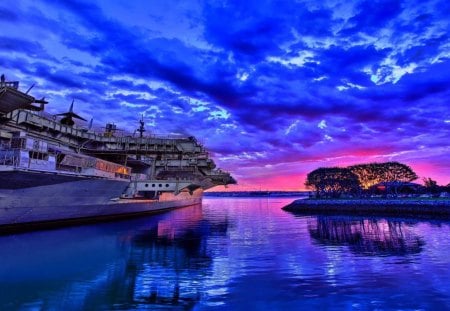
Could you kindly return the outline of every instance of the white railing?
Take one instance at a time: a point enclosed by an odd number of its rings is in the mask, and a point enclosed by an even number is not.
[[[131,139],[139,141],[146,141],[149,139],[160,139],[164,141],[172,141],[178,139],[185,140],[190,138],[188,136],[178,135],[151,134],[141,137],[136,136],[136,133],[131,133],[124,130],[116,130],[112,133],[106,132],[105,129],[97,127],[89,128],[88,123],[84,121],[79,121],[82,126],[75,125],[69,126],[61,124],[57,119],[56,115],[52,115],[46,112],[35,112],[24,110],[15,110],[9,114],[9,118],[18,120],[17,115],[22,113],[27,114],[23,116],[25,122],[42,125],[54,129],[65,128],[65,132],[72,133],[87,133],[93,135],[97,138],[101,139],[110,138],[117,140],[121,138]],[[194,139],[193,141],[198,142]]]
[[[19,156],[14,154],[14,152],[10,152],[0,151],[0,165],[18,167],[20,163],[20,158]]]
[[[19,82],[17,81],[7,81],[9,82],[4,81],[0,81],[0,87],[8,87],[16,89],[18,89],[19,85]]]

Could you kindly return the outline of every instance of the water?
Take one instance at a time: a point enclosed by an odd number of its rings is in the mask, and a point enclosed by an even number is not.
[[[450,223],[441,221],[333,216],[301,216],[282,211],[281,207],[293,201],[285,198],[205,198],[202,206],[184,208],[167,213],[132,220],[10,235],[0,237],[0,310],[301,310],[319,309],[348,310],[437,310],[450,309]]]

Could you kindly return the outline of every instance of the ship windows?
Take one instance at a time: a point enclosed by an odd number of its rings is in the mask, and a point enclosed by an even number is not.
[[[169,184],[164,185],[167,187],[169,187]]]
[[[145,186],[146,187],[148,187],[150,185],[146,183]]]
[[[29,151],[29,157],[30,159],[43,160],[48,161],[49,156],[47,155],[49,154],[41,152],[33,151]]]
[[[162,187],[162,184],[159,184],[159,187]]]
[[[24,149],[26,145],[26,141],[25,138],[19,138],[13,137],[11,140],[11,148],[14,149]]]
[[[152,187],[155,187],[155,184],[152,184]]]

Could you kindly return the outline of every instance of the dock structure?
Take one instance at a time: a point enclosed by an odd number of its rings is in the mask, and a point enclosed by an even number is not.
[[[367,215],[384,215],[403,216],[450,217],[450,198],[440,199],[416,198],[418,199],[371,199],[302,199],[296,200],[288,205],[283,207],[284,210],[298,213],[313,214],[344,214]]]

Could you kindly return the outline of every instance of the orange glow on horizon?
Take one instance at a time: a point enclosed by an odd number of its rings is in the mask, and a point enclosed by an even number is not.
[[[299,163],[298,170],[294,170],[288,174],[272,175],[268,174],[266,176],[255,178],[238,178],[238,185],[220,186],[215,187],[207,191],[219,191],[223,192],[240,191],[312,191],[306,188],[304,184],[306,179],[306,175],[313,170],[320,167],[330,167],[334,166],[345,167],[351,165],[378,162],[388,162],[385,158],[360,159],[353,157],[343,159],[339,159],[339,162],[327,161],[318,161],[314,164],[308,163],[308,166]],[[391,161],[396,161],[410,166],[419,178],[413,181],[415,183],[423,184],[423,178],[430,178],[437,181],[437,185],[444,186],[450,183],[448,169],[444,168],[438,164],[413,161],[404,161],[401,159],[394,159]],[[276,174],[276,172],[271,173]]]
[[[226,187],[222,186],[218,186],[208,190],[213,192],[218,191],[222,192],[245,191],[308,191],[304,185],[306,174],[297,174],[299,175],[281,176],[270,176],[266,178],[239,180],[237,185],[229,185]]]

